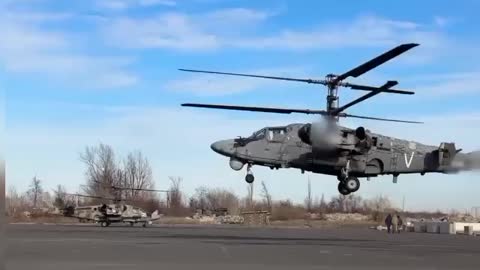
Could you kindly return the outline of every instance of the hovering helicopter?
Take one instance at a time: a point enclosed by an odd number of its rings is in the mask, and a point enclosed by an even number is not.
[[[373,133],[361,126],[354,129],[341,126],[337,124],[340,117],[345,117],[404,123],[422,124],[422,122],[389,119],[349,114],[344,111],[349,108],[374,96],[383,93],[413,95],[412,91],[392,89],[399,82],[389,81],[379,87],[355,84],[343,81],[350,77],[358,77],[365,73],[419,45],[415,43],[406,43],[398,46],[376,57],[341,75],[327,74],[324,80],[294,78],[258,75],[212,71],[185,69],[180,71],[227,75],[300,82],[325,85],[328,89],[326,110],[295,109],[187,103],[181,106],[286,114],[297,113],[321,115],[325,120],[304,124],[296,123],[284,126],[265,127],[245,138],[242,137],[214,142],[211,146],[212,150],[230,158],[230,167],[234,170],[241,170],[246,164],[247,170],[245,181],[252,184],[254,177],[251,168],[255,165],[266,166],[272,169],[287,168],[296,168],[305,171],[336,176],[339,181],[337,190],[345,196],[360,189],[360,178],[368,178],[387,174],[392,176],[395,184],[400,174],[451,173],[478,168],[480,152],[460,153],[461,149],[456,149],[455,144],[450,142],[441,143],[440,146],[432,146]],[[339,106],[339,87],[368,91],[368,93],[344,105]]]

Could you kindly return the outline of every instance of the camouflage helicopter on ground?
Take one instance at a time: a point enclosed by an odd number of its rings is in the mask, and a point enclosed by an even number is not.
[[[103,201],[109,201],[112,203],[104,203],[93,205],[72,207],[74,206],[68,206],[64,209],[63,213],[65,216],[78,218],[81,221],[91,221],[99,224],[103,227],[107,227],[113,223],[127,223],[133,226],[138,223],[146,227],[147,225],[160,218],[157,210],[149,215],[145,211],[138,207],[126,203],[126,202],[135,203],[135,200],[128,199],[124,199],[122,195],[123,191],[161,192],[169,192],[166,190],[162,190],[138,188],[133,188],[119,187],[112,185],[107,188],[115,196],[111,198],[101,196],[97,196],[77,194],[65,194],[71,196],[88,198]]]
[[[347,114],[345,110],[380,93],[415,94],[411,91],[392,89],[399,82],[390,80],[380,87],[368,86],[343,82],[347,77],[357,77],[419,45],[414,43],[400,45],[341,75],[328,74],[324,80],[292,78],[186,69],[179,69],[183,71],[293,81],[325,85],[328,90],[326,110],[295,109],[206,104],[186,103],[181,106],[286,114],[297,113],[322,115],[325,121],[302,124],[291,124],[286,126],[264,127],[249,137],[217,141],[210,146],[216,152],[230,158],[230,167],[235,170],[240,170],[246,165],[247,169],[246,182],[251,183],[255,180],[251,169],[253,165],[267,166],[272,169],[285,168],[296,168],[305,171],[337,176],[339,193],[346,195],[355,192],[360,188],[359,176],[368,178],[388,174],[392,175],[395,184],[399,175],[417,173],[423,174],[435,172],[450,173],[478,168],[480,152],[460,153],[461,149],[457,150],[454,143],[446,142],[436,146],[432,146],[373,133],[361,126],[353,129],[337,125],[339,117],[346,117],[406,123],[421,123],[421,122],[397,120]],[[339,106],[338,87],[367,91],[370,92],[342,106]]]
[[[98,196],[93,196],[78,194],[66,194],[72,196],[90,198],[102,200],[113,201],[113,203],[106,203],[91,205],[73,207],[75,206],[67,206],[63,211],[64,216],[77,218],[81,222],[90,222],[99,223],[103,227],[107,227],[114,223],[126,223],[133,227],[136,224],[140,224],[144,227],[156,220],[160,218],[157,210],[149,215],[145,211],[140,208],[115,199]]]

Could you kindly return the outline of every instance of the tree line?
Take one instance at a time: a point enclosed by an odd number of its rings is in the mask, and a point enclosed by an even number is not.
[[[20,195],[13,187],[9,191],[6,198],[7,213],[11,214],[21,211],[52,207],[63,208],[68,205],[109,203],[119,201],[141,207],[150,212],[158,210],[168,215],[183,216],[191,215],[195,213],[213,213],[219,209],[224,209],[231,214],[237,214],[246,210],[264,210],[271,213],[273,219],[283,219],[302,218],[308,213],[358,213],[371,214],[375,220],[378,215],[395,206],[387,197],[379,196],[369,199],[365,199],[358,195],[339,195],[327,200],[322,193],[320,198],[312,194],[310,180],[307,185],[305,199],[303,204],[296,204],[289,200],[274,200],[268,189],[267,183],[261,181],[260,199],[254,200],[252,194],[253,190],[251,185],[247,185],[247,194],[244,198],[229,190],[222,188],[210,188],[203,186],[198,187],[191,196],[187,196],[182,190],[182,177],[169,177],[169,188],[162,193],[152,192],[155,188],[153,177],[152,168],[148,159],[142,152],[137,150],[129,153],[123,158],[118,155],[111,146],[104,144],[94,146],[87,146],[79,156],[80,160],[85,166],[85,182],[82,186],[83,193],[89,197],[80,198],[69,195],[64,186],[58,185],[52,194],[43,189],[41,180],[37,176],[33,178],[28,190]]]

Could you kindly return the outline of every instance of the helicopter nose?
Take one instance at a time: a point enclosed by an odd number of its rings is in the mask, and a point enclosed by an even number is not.
[[[234,140],[223,140],[215,142],[211,145],[211,149],[217,153],[226,156],[230,156],[233,154],[234,150]]]

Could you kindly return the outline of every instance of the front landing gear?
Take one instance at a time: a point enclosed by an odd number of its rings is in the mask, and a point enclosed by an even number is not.
[[[245,181],[250,184],[254,182],[254,178],[255,179],[252,171],[251,170],[252,165],[250,164],[248,164],[247,167],[247,175],[245,177]]]

